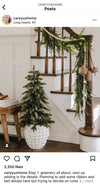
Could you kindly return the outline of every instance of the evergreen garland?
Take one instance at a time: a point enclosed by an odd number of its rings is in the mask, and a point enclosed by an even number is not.
[[[84,43],[85,45],[88,44],[90,48],[91,47],[90,42],[88,38],[89,37],[83,37],[82,34],[84,30],[84,28],[76,39],[68,37],[60,37],[60,34],[56,33],[52,27],[45,27],[47,31],[51,33],[55,36],[61,39],[69,40],[67,41],[62,41],[53,37],[47,33],[43,28],[42,31],[42,36],[44,43],[44,44],[48,44],[49,49],[52,51],[53,51],[55,45],[58,52],[59,53],[61,52],[62,48],[68,52],[76,53],[76,62],[74,70],[76,71],[76,76],[75,91],[75,95],[76,95],[75,99],[76,115],[78,115],[80,119],[81,112],[82,113],[84,109],[84,101],[88,103],[88,98],[89,100],[91,91],[89,86],[89,82],[86,81],[82,75],[80,75],[78,71],[81,66],[83,65],[84,61]]]
[[[79,118],[82,111],[83,113],[83,101],[84,93],[83,95],[84,82],[84,78],[83,76],[79,74],[79,66],[80,68],[83,64],[84,58],[84,48],[83,46],[79,48],[79,53],[78,51],[76,66],[75,65],[76,71],[76,82],[75,86],[76,84],[75,89],[75,96],[76,94],[75,98],[75,102],[76,112],[76,116],[78,113]]]
[[[51,114],[47,112],[49,111],[47,107],[46,108],[46,104],[48,104],[46,94],[45,96],[45,92],[43,88],[44,82],[43,84],[41,77],[40,79],[40,75],[39,71],[35,71],[35,67],[33,65],[33,71],[30,71],[28,75],[24,78],[26,78],[28,82],[23,88],[24,88],[27,90],[22,93],[23,97],[21,101],[21,112],[23,112],[24,113],[22,117],[20,119],[20,126],[23,127],[26,125],[33,125],[32,129],[35,130],[36,130],[36,125],[44,126],[49,127],[50,127],[51,123],[53,123],[55,122],[51,120]]]

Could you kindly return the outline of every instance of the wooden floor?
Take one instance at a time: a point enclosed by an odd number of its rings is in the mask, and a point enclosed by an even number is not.
[[[67,143],[61,142],[51,141],[47,141],[47,143],[45,147],[40,151],[38,152],[82,152],[79,147],[79,145]],[[28,146],[26,144],[24,139],[21,139],[23,140],[19,142],[16,137],[10,137],[10,148],[4,148],[4,145],[5,143],[3,135],[0,135],[0,152],[37,152],[32,149],[28,148]]]

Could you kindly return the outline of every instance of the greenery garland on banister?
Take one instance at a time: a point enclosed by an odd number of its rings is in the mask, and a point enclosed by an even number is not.
[[[82,65],[83,67],[84,59],[85,50],[84,52],[84,46],[89,45],[87,46],[91,47],[90,43],[90,39],[89,41],[88,37],[82,37],[83,29],[80,34],[77,38],[64,37],[60,37],[62,36],[56,32],[55,32],[54,28],[50,27],[44,27],[46,28],[42,28],[42,35],[44,44],[47,44],[50,50],[53,51],[55,45],[59,54],[60,53],[62,49],[62,48],[68,52],[76,53],[76,61],[75,65],[76,75],[75,94],[76,95],[75,99],[76,115],[80,116],[79,117],[79,119],[81,114],[84,110],[84,102],[85,102],[89,103],[87,101],[90,97],[90,90],[89,83],[90,82],[86,81],[85,77],[79,74],[79,69]],[[87,65],[87,56],[86,58],[86,67]]]

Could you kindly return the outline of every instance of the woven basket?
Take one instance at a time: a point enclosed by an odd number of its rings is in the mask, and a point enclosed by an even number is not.
[[[49,134],[49,128],[42,126],[37,125],[36,128],[38,129],[34,131],[32,129],[32,125],[29,126],[25,126],[24,130],[24,134],[27,145],[32,149],[40,149],[44,147],[47,141]]]

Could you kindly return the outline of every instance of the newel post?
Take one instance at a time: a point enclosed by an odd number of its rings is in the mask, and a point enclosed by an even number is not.
[[[84,129],[86,130],[91,129],[93,129],[93,114],[92,99],[92,78],[91,81],[88,81],[90,90],[89,97],[88,96],[87,100],[85,108],[86,110],[85,117],[85,125]],[[87,44],[87,50],[88,64],[88,69],[90,69],[91,65],[90,67],[91,61],[89,60],[91,60],[89,52],[89,47]],[[92,42],[92,40],[93,36],[91,35],[88,36],[90,42]]]

